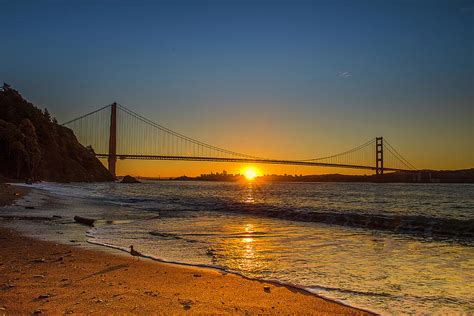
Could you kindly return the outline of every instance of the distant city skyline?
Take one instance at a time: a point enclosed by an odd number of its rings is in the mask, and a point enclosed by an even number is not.
[[[474,167],[474,1],[342,1],[169,1],[96,1],[59,2],[55,1],[19,1],[2,3],[0,14],[3,29],[0,70],[0,80],[9,83],[27,99],[42,108],[47,108],[61,123],[116,101],[167,127],[211,144],[247,154],[282,159],[306,159],[341,152],[382,135],[417,167],[433,169],[458,169]],[[118,173],[146,176],[190,176],[225,170],[235,174],[249,166],[239,164],[189,162],[118,161]],[[369,173],[363,171],[270,165],[255,165],[262,174]]]

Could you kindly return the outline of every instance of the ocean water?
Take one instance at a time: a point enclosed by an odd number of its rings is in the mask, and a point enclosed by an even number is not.
[[[132,245],[146,255],[163,260],[191,264],[215,266],[250,277],[277,281],[297,285],[317,294],[348,304],[384,314],[474,314],[474,184],[380,184],[358,183],[264,183],[252,182],[234,183],[212,182],[147,181],[140,184],[105,183],[101,184],[35,184],[63,201],[61,205],[48,207],[44,211],[71,217],[80,213],[99,219],[98,225],[87,232],[88,242],[125,249]]]

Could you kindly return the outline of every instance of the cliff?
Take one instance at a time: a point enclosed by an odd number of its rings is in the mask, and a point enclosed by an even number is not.
[[[27,101],[15,90],[5,84],[0,91],[0,177],[24,181],[29,179],[35,181],[42,180],[60,182],[76,182],[109,181],[114,180],[109,172],[93,154],[78,142],[72,130],[57,124],[56,120],[46,111],[42,111]]]

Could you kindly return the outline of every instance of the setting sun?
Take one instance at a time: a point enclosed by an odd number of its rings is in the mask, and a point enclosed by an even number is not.
[[[259,170],[254,167],[245,167],[247,168],[243,169],[242,173],[245,177],[246,179],[250,181],[254,179],[258,176],[260,175],[260,174]]]

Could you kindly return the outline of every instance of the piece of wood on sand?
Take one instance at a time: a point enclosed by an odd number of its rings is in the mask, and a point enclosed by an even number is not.
[[[74,216],[74,220],[79,223],[85,225],[93,227],[94,225],[95,219],[88,218],[79,216]]]

